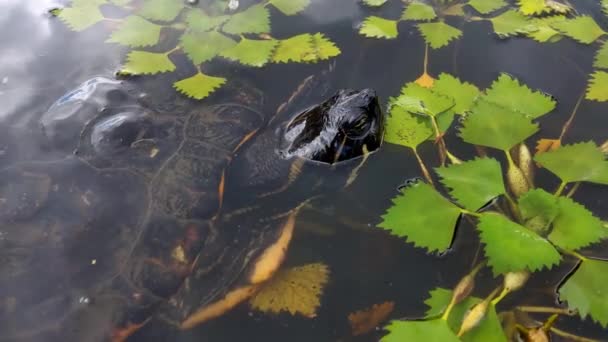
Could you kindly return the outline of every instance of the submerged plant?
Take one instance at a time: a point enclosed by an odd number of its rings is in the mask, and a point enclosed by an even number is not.
[[[222,58],[252,67],[261,67],[269,63],[311,63],[332,58],[341,53],[335,44],[321,33],[305,33],[280,39],[270,35],[271,25],[269,6],[274,7],[285,15],[294,15],[305,9],[311,0],[272,0],[235,11],[227,0],[213,0],[205,10],[196,5],[188,5],[185,1],[167,0],[73,0],[69,7],[52,11],[74,31],[82,31],[102,21],[113,23],[115,27],[106,42],[119,44],[131,48],[119,73],[125,75],[152,75],[177,70],[169,55],[182,51],[196,67],[197,71],[194,75],[175,82],[173,86],[178,91],[191,98],[203,99],[225,83],[227,79],[218,75],[215,76],[204,74],[202,66],[216,58]],[[116,7],[125,11],[129,14],[118,19],[103,16],[102,10],[103,6]],[[179,38],[174,41],[165,42],[165,29],[179,32]],[[171,46],[165,51],[157,52],[165,46]]]

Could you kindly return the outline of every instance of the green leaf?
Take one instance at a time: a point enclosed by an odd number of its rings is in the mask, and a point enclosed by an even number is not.
[[[317,33],[312,36],[313,53],[304,60],[308,61],[327,60],[340,54],[341,53],[340,49],[336,46],[334,42],[327,38],[321,33]]]
[[[608,101],[608,72],[601,71],[597,71],[591,74],[591,78],[588,85],[586,95],[586,99],[591,100],[604,101]]]
[[[113,32],[106,42],[116,43],[132,47],[142,47],[155,45],[159,42],[160,32],[162,27],[138,16],[128,16],[117,30]]]
[[[59,12],[57,16],[62,21],[71,29],[75,31],[82,31],[99,22],[104,19],[104,18],[97,4],[87,4],[78,6],[74,5],[71,7],[66,7]]]
[[[147,74],[149,75],[164,72],[174,71],[176,67],[166,53],[157,53],[142,51],[131,51],[127,56],[127,62],[123,67],[119,74],[132,75],[143,75]]]
[[[515,35],[520,34],[526,34],[533,31],[538,30],[530,22],[528,18],[520,13],[514,10],[509,10],[493,18],[489,19],[492,23],[495,32],[499,37],[504,38]]]
[[[559,206],[559,213],[553,224],[553,228],[548,237],[551,242],[558,246],[567,250],[574,250],[582,248],[599,241],[608,237],[608,228],[604,227],[600,219],[596,217],[582,205],[575,202],[569,198],[563,197],[559,197],[557,201]]]
[[[425,183],[417,183],[407,188],[399,195],[392,200],[393,204],[382,217],[383,221],[378,226],[388,230],[393,234],[400,237],[405,237],[407,242],[412,242],[416,246],[426,248],[429,252],[436,251],[443,252],[450,247],[456,224],[462,210],[456,206],[441,195],[429,185]]]
[[[499,77],[486,92],[484,100],[498,105],[527,115],[533,118],[537,118],[553,110],[557,102],[550,97],[538,91],[532,91],[525,85],[520,84],[518,81],[503,73]]]
[[[110,2],[116,5],[121,6],[126,6],[132,2],[132,0],[110,0]]]
[[[402,107],[406,110],[415,114],[424,114],[432,116],[435,116],[454,107],[454,101],[452,98],[436,93],[429,89],[421,86],[413,82],[409,82],[401,89],[401,95],[394,99],[393,103]]]
[[[526,226],[537,232],[546,231],[547,227],[552,223],[559,212],[559,208],[557,198],[553,195],[541,189],[533,189],[522,195],[519,199],[518,206],[523,218],[527,221]]]
[[[390,20],[375,16],[368,16],[362,24],[360,28],[359,33],[367,37],[373,37],[380,38],[393,39],[398,36],[397,25],[397,20]]]
[[[315,59],[313,44],[312,46],[312,36],[309,34],[300,34],[284,40],[279,40],[277,47],[272,58],[274,62],[281,62],[286,63],[290,61],[297,62],[301,62],[307,60]]]
[[[468,5],[472,6],[475,10],[482,14],[487,14],[502,8],[508,4],[503,0],[469,0]]]
[[[275,40],[252,40],[243,38],[238,44],[229,49],[225,50],[220,53],[221,56],[231,60],[236,61],[242,64],[251,66],[260,67],[264,65],[269,61],[274,50],[278,42]]]
[[[563,34],[576,40],[581,43],[590,44],[606,33],[606,32],[601,29],[592,17],[588,16],[579,16],[572,19],[561,21],[553,24],[552,27]]]
[[[596,53],[593,66],[596,68],[599,68],[608,69],[608,42],[604,42],[601,48]]]
[[[253,5],[245,10],[231,16],[229,20],[224,24],[223,29],[224,32],[237,35],[245,33],[266,33],[270,31],[270,22],[268,10],[262,5]]]
[[[185,21],[187,25],[189,30],[194,31],[203,32],[211,30],[217,27],[222,24],[231,17],[223,15],[221,16],[209,16],[205,14],[202,10],[198,9],[190,9],[187,14]]]
[[[183,50],[193,63],[197,65],[210,60],[222,52],[233,47],[238,43],[217,31],[205,32],[189,31],[181,36],[180,40]]]
[[[423,121],[419,115],[415,115],[408,112],[403,108],[399,106],[393,106],[391,109],[390,114],[387,118],[385,135],[384,140],[390,143],[401,145],[415,149],[418,145],[427,140],[429,136],[433,135],[433,131],[427,123]]]
[[[608,0],[602,0],[601,5],[602,9],[604,13],[604,14],[608,15]]]
[[[599,147],[593,142],[583,142],[571,145],[564,145],[553,151],[545,152],[537,155],[534,159],[544,167],[559,177],[564,182],[573,182],[584,181],[604,184],[608,185],[608,161],[606,161],[603,153]]]
[[[162,0],[144,0],[143,5],[140,10],[138,14],[146,18],[151,20],[166,21],[170,21],[174,20],[184,7],[184,1]]]
[[[448,188],[450,188],[450,195],[460,204],[470,211],[476,211],[496,197],[505,193],[505,191],[500,163],[494,159],[490,158],[482,158],[464,162],[461,164],[453,164],[447,167],[441,167],[435,169],[441,178],[441,182]]]
[[[199,100],[205,98],[219,87],[223,85],[226,81],[226,78],[208,76],[203,74],[199,72],[195,75],[191,77],[178,81],[174,83],[174,88],[183,94],[189,97]]]
[[[545,267],[549,269],[560,262],[561,256],[548,241],[541,237],[531,230],[512,221],[500,214],[494,213],[483,213],[480,218],[477,227],[480,232],[480,236],[481,240],[484,244],[484,252],[488,259],[488,264],[492,269],[495,275],[527,269],[532,272],[537,271]]]
[[[608,262],[600,260],[586,259],[580,265],[573,275],[568,278],[558,291],[559,292],[560,300],[568,302],[568,307],[577,310],[580,316],[585,319],[589,314],[593,320],[601,325],[605,328],[608,326],[608,285]]]
[[[433,49],[437,49],[447,45],[451,40],[458,38],[462,35],[462,31],[451,26],[441,21],[437,22],[429,23],[422,23],[417,25],[418,28],[425,40]]]
[[[558,15],[559,16],[554,16],[542,18],[535,18],[531,20],[531,23],[537,30],[526,33],[527,36],[533,39],[538,42],[544,43],[545,42],[557,42],[563,37],[560,32],[551,27],[554,24],[566,20],[566,16]]]
[[[386,0],[363,0],[363,3],[369,6],[374,7],[378,7],[386,3],[388,1]]]
[[[456,342],[461,341],[448,326],[446,321],[439,319],[434,320],[422,321],[391,321],[389,325],[384,328],[390,332],[380,340],[383,342],[421,341],[429,341]]]
[[[546,5],[545,0],[518,0],[519,7],[521,12],[526,15],[536,15],[544,13],[550,10]]]
[[[460,136],[466,142],[473,144],[485,146],[507,151],[517,144],[525,140],[538,130],[538,125],[532,122],[522,114],[483,100],[477,100],[470,112],[466,117],[460,132]]]
[[[431,20],[437,17],[437,16],[432,6],[419,2],[411,2],[404,11],[401,17],[402,20],[419,20],[426,21]]]
[[[270,0],[269,3],[271,4],[284,14],[289,16],[294,15],[302,11],[310,4],[310,0]]]
[[[436,93],[446,96],[452,97],[455,101],[455,106],[451,109],[458,114],[463,114],[468,111],[479,94],[479,89],[475,86],[467,82],[463,82],[451,75],[446,73],[441,73],[438,78],[434,83],[432,90]]]

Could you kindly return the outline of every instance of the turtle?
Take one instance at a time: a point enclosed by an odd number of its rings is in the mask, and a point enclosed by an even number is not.
[[[0,341],[123,341],[153,320],[178,329],[189,329],[219,316],[250,297],[282,265],[300,208],[317,196],[349,186],[368,157],[383,145],[384,115],[374,89],[341,89],[318,96],[311,95],[323,87],[320,75],[308,76],[289,99],[269,115],[263,114],[263,93],[245,82],[226,90],[223,100],[176,111],[159,111],[136,98],[77,116],[78,120],[62,117],[59,123],[48,118],[42,121],[59,125],[45,130],[24,130],[0,124],[0,294]],[[67,138],[54,137],[61,132],[76,132],[71,147]]]

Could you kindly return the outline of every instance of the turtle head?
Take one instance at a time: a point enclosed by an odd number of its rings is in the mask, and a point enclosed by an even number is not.
[[[356,158],[378,149],[382,142],[384,127],[384,119],[376,93],[373,89],[353,90],[348,89],[339,91],[334,95],[321,103],[311,107],[294,116],[283,131],[283,143],[282,154],[286,157],[295,156],[328,164],[332,164]]]

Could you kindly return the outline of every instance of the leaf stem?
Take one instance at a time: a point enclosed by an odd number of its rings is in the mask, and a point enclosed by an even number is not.
[[[561,141],[571,125],[572,122],[576,114],[585,95],[584,91],[579,97],[577,102],[569,118],[565,123],[563,127],[560,135],[558,139],[561,143]]]
[[[533,313],[543,313],[560,314],[564,315],[571,316],[575,315],[575,312],[566,308],[561,308],[541,306],[516,306],[515,309],[522,312]]]
[[[476,212],[472,212],[468,210],[464,209],[461,209],[461,213],[467,215],[473,216],[476,217],[481,217],[481,214]]]
[[[445,157],[448,157],[452,163],[456,164],[460,163],[460,160],[449,153],[442,135],[439,129],[438,123],[433,115],[429,115],[435,134],[436,139],[435,140],[439,145],[440,156],[442,166],[445,162]]]
[[[565,253],[575,257],[582,261],[590,260],[588,258],[574,251],[570,250],[562,249]]]
[[[571,190],[570,190],[566,196],[567,197],[569,198],[573,196],[574,194],[578,189],[581,183],[580,182],[576,182],[578,183],[575,183]]]
[[[420,167],[422,171],[424,176],[430,184],[430,185],[434,187],[434,183],[430,174],[424,162],[420,156],[415,148],[412,148],[412,149]]]
[[[562,181],[556,191],[555,190],[554,196],[558,197],[559,196],[561,195],[564,189],[567,184],[566,182]]]
[[[510,290],[508,288],[504,287],[503,287],[501,292],[499,296],[492,300],[492,304],[495,305],[496,305],[505,297],[510,293]]]
[[[425,52],[423,64],[423,74],[429,74],[427,73],[428,67],[428,44],[425,44]]]
[[[172,53],[181,49],[181,46],[178,45],[176,46],[172,49],[166,52],[165,51],[165,55],[170,55]]]
[[[568,340],[580,342],[599,342],[599,340],[591,339],[569,333],[554,327],[551,327],[550,330],[553,333],[562,337],[564,337]]]

